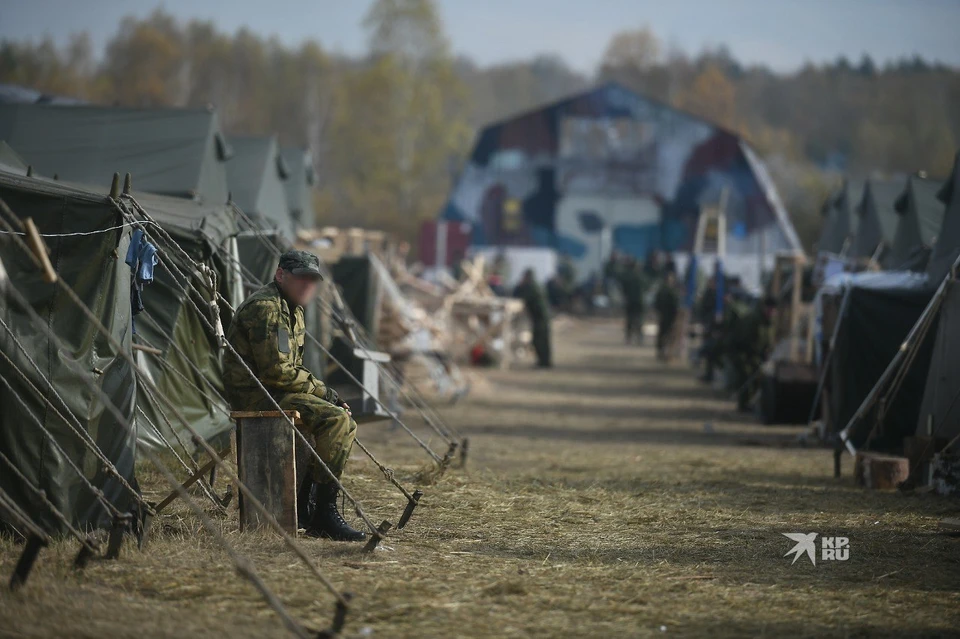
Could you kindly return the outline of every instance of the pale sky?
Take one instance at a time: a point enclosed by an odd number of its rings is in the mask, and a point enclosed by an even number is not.
[[[914,53],[960,68],[960,0],[438,0],[446,28],[455,52],[468,55],[482,65],[530,57],[540,53],[559,53],[575,70],[593,72],[612,33],[623,29],[648,25],[664,42],[694,54],[706,46],[726,44],[737,59],[746,64],[763,63],[778,71],[793,71],[806,61],[825,62],[844,54],[854,62],[866,51],[879,63]],[[0,38],[38,38],[48,34],[61,41],[74,30],[89,30],[99,51],[114,32],[120,17],[130,14],[145,16],[159,5],[180,18],[213,19],[221,30],[232,32],[245,25],[263,36],[274,35],[292,45],[314,37],[327,49],[352,54],[362,53],[366,44],[361,22],[371,0],[105,0],[0,0]]]

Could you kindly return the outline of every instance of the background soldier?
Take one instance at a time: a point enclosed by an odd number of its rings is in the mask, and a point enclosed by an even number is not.
[[[636,341],[642,344],[643,338],[642,328],[644,309],[644,279],[640,264],[633,258],[629,258],[620,273],[620,284],[624,300],[625,324],[625,340],[628,345]]]
[[[667,271],[664,276],[656,295],[654,302],[655,309],[658,315],[657,356],[662,360],[667,360],[670,345],[679,308],[679,294],[676,288],[674,272]]]
[[[746,411],[750,409],[752,399],[759,388],[759,371],[770,352],[772,345],[772,314],[775,308],[775,302],[771,297],[756,301],[752,307],[736,324],[733,330],[731,348],[731,360],[738,394],[737,401],[739,410]]]
[[[552,366],[549,311],[546,297],[542,289],[536,280],[532,269],[527,269],[524,273],[523,278],[514,291],[514,296],[523,300],[532,325],[532,340],[539,367],[547,368]]]
[[[225,361],[224,382],[227,396],[234,410],[275,410],[273,403],[264,393],[261,384],[282,409],[299,411],[304,424],[299,428],[332,473],[339,479],[350,455],[357,427],[348,406],[337,394],[302,365],[305,333],[304,305],[310,303],[316,293],[317,283],[322,277],[317,256],[304,251],[288,251],[281,256],[274,280],[254,293],[239,306],[227,334],[228,339],[243,361],[230,357]],[[347,524],[335,506],[339,488],[317,461],[312,459],[308,478],[300,489],[298,503],[303,524],[308,535],[343,541],[362,541],[366,535]]]

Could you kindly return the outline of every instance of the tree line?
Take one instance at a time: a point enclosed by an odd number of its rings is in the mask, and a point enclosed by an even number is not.
[[[243,28],[232,34],[220,31],[212,21],[182,21],[159,9],[145,19],[124,18],[98,60],[88,33],[75,33],[66,43],[5,40],[0,43],[0,82],[28,86],[47,93],[124,106],[216,106],[226,133],[277,134],[282,144],[311,147],[321,181],[316,203],[321,223],[379,227],[413,239],[421,221],[437,215],[469,150],[475,131],[484,124],[611,80],[717,123],[745,137],[767,161],[802,239],[809,246],[818,235],[820,203],[842,174],[901,173],[923,170],[934,176],[946,176],[960,141],[960,70],[913,57],[879,67],[866,55],[854,63],[842,57],[828,64],[808,64],[794,73],[778,74],[761,65],[743,66],[723,46],[693,55],[667,47],[646,27],[614,33],[594,74],[573,71],[558,54],[485,67],[453,53],[433,0],[376,0],[363,22],[369,39],[366,54],[353,57],[331,52],[315,40],[292,46]]]

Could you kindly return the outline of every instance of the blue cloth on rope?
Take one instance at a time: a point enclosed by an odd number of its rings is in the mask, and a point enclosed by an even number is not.
[[[147,241],[142,230],[138,229],[133,232],[130,245],[125,258],[125,262],[131,269],[133,276],[131,282],[131,301],[132,315],[135,316],[144,310],[142,295],[144,285],[153,283],[155,267],[158,262],[157,249],[151,242]]]

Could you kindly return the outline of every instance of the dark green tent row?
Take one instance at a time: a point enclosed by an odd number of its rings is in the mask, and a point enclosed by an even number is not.
[[[856,274],[824,293],[832,307],[837,308],[844,293],[848,296],[845,313],[839,323],[831,366],[827,409],[830,426],[839,431],[850,421],[898,353],[909,347],[910,356],[906,368],[896,373],[903,376],[895,394],[883,386],[876,390],[882,399],[870,406],[851,432],[850,439],[854,446],[901,452],[904,437],[915,434],[926,435],[929,423],[938,437],[949,438],[960,432],[960,400],[960,369],[955,321],[960,310],[960,291],[955,280],[946,279],[960,255],[960,153],[946,183],[915,176],[909,177],[892,204],[897,217],[897,228],[884,263],[896,265],[887,272]],[[927,331],[906,348],[904,343],[943,284],[943,296]],[[874,189],[869,207],[887,199],[894,189]]]
[[[0,143],[0,193],[21,217],[33,217],[42,233],[93,232],[123,224],[120,209],[136,214],[134,203],[125,196],[113,201],[107,195],[111,174],[131,172],[136,190],[130,195],[180,248],[172,251],[156,230],[150,231],[174,273],[161,265],[156,268],[154,282],[143,289],[144,313],[131,318],[130,268],[122,262],[133,230],[129,226],[91,235],[48,238],[55,268],[92,308],[128,349],[135,343],[160,349],[160,355],[138,349],[137,360],[161,391],[205,438],[211,439],[229,429],[228,408],[222,397],[220,354],[210,291],[187,287],[182,274],[192,277],[198,262],[210,268],[226,304],[219,304],[220,322],[227,327],[231,311],[245,296],[240,263],[256,265],[256,280],[271,279],[277,258],[253,233],[266,231],[276,248],[289,248],[293,230],[290,214],[294,202],[302,222],[312,220],[310,185],[313,180],[308,154],[300,149],[291,174],[272,137],[265,144],[241,139],[235,152],[220,132],[213,111],[157,110],[0,105],[0,139],[15,139],[19,144]],[[0,256],[16,288],[31,295],[31,304],[76,351],[61,353],[5,299],[0,310],[27,351],[67,400],[68,407],[116,466],[132,481],[136,439],[105,413],[101,401],[79,382],[92,375],[135,423],[140,441],[155,446],[191,444],[174,418],[136,384],[132,372],[77,315],[49,285],[38,285],[40,275],[14,245],[0,240]],[[58,508],[82,528],[106,525],[106,513],[37,431],[20,428],[31,417],[0,388],[0,440],[32,482],[58,499]],[[55,438],[89,474],[96,485],[111,488],[110,481],[78,440],[35,393],[25,393],[31,411],[44,419]],[[242,181],[257,188],[237,191],[234,205],[247,204],[259,226],[240,234],[237,209],[229,201],[231,161],[249,157],[263,159],[261,179]],[[28,514],[53,533],[64,533],[63,526],[6,472],[0,479]],[[24,354],[0,334],[0,350],[22,368]],[[128,506],[114,487],[106,495],[123,511]],[[325,322],[315,311],[308,320],[316,334]],[[15,371],[0,368],[0,376],[16,381]],[[36,175],[57,176],[58,180],[26,176],[28,164]],[[297,190],[284,183],[286,175],[297,178]],[[317,353],[311,354],[319,374],[324,371]],[[22,394],[31,387],[25,381],[14,388]],[[39,372],[31,383],[43,389]]]
[[[80,309],[53,284],[46,283],[30,258],[8,237],[0,236],[0,257],[14,287],[68,348],[61,350],[11,296],[0,299],[0,316],[8,329],[0,327],[0,376],[12,386],[0,385],[0,448],[32,485],[44,491],[55,507],[82,529],[106,524],[106,513],[65,458],[73,460],[121,511],[129,510],[129,496],[57,413],[68,411],[129,483],[133,481],[135,438],[108,410],[87,382],[93,382],[123,414],[125,420],[132,421],[136,402],[136,384],[130,366],[90,322],[80,321]],[[130,291],[131,270],[123,263],[130,237],[117,206],[102,194],[72,185],[0,172],[0,196],[18,218],[31,217],[41,233],[58,235],[45,238],[53,267],[127,351],[132,341]],[[0,485],[33,520],[51,533],[65,533],[64,525],[34,495],[23,480],[5,465],[0,465]],[[29,415],[36,415],[67,455],[56,449]],[[48,379],[66,405],[54,398]],[[56,410],[45,402],[45,396],[56,402]],[[26,409],[16,398],[26,401]]]
[[[918,175],[913,175],[906,178],[870,178],[864,181],[845,181],[826,201],[822,210],[824,221],[818,245],[818,250],[861,261],[873,258],[886,270],[923,270],[937,237],[943,215],[943,204],[937,197],[941,182]]]

